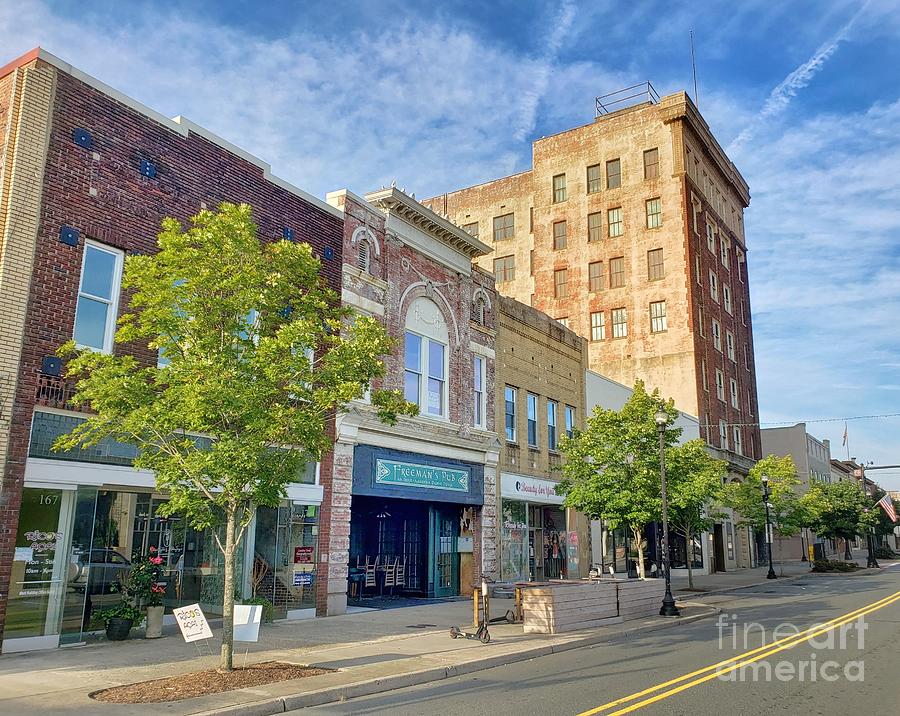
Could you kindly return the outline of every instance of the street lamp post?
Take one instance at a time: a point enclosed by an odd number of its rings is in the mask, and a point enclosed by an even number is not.
[[[670,571],[670,557],[668,523],[668,507],[664,452],[665,446],[664,437],[669,418],[668,412],[661,408],[655,414],[659,437],[661,489],[663,534],[663,560],[665,576],[665,593],[659,613],[662,616],[681,616],[671,592]]]
[[[776,579],[777,577],[773,567],[772,548],[772,527],[770,513],[770,505],[769,500],[770,496],[769,487],[769,476],[763,475],[761,479],[763,486],[763,498],[765,507],[766,519],[766,538],[768,559],[769,567],[767,575],[767,579]]]
[[[880,566],[877,562],[874,551],[874,528],[867,526],[866,528],[867,544],[867,568],[877,568]],[[869,507],[865,507],[864,512],[867,516],[870,512]]]

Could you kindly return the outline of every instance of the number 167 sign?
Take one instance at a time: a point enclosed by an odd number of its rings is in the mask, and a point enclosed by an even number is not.
[[[213,636],[206,618],[198,604],[193,604],[187,606],[173,609],[173,613],[183,636],[185,642],[192,642],[209,638]]]

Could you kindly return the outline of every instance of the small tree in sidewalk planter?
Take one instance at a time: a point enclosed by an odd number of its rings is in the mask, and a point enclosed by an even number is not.
[[[661,513],[661,493],[658,431],[654,416],[663,403],[657,390],[648,395],[642,381],[637,381],[628,402],[618,411],[597,406],[586,422],[585,429],[561,441],[560,449],[565,459],[561,468],[562,476],[556,492],[565,496],[564,506],[580,511],[592,519],[603,519],[612,529],[621,526],[629,529],[638,552],[638,572],[641,579],[645,577],[643,553],[643,532],[645,525],[658,520]],[[672,449],[682,430],[672,425],[678,414],[672,401],[663,404],[670,417],[664,436],[666,450]]]
[[[727,472],[727,462],[711,457],[703,440],[696,439],[669,449],[666,454],[666,463],[670,528],[685,539],[689,590],[693,588],[693,540],[696,535],[711,529],[721,515],[712,508],[722,492],[722,482]]]
[[[775,533],[783,538],[797,534],[808,521],[808,516],[796,493],[796,486],[800,484],[795,465],[790,455],[782,457],[769,455],[756,463],[743,481],[730,483],[723,488],[722,503],[735,510],[740,517],[738,526],[751,526],[758,533],[766,534],[766,513],[763,498],[762,475],[769,477],[770,520]],[[781,573],[783,577],[783,549],[779,541],[779,560]]]
[[[174,219],[164,219],[156,254],[127,256],[122,286],[130,293],[129,310],[120,320],[115,342],[122,347],[145,345],[160,353],[160,365],[147,365],[128,354],[107,355],[66,345],[59,353],[69,359],[65,375],[77,380],[73,403],[90,409],[93,415],[56,443],[61,449],[92,445],[108,437],[137,446],[135,467],[154,471],[158,490],[170,496],[159,512],[183,515],[195,529],[210,529],[224,558],[223,627],[220,669],[230,671],[233,666],[233,616],[236,554],[256,506],[277,506],[306,465],[331,447],[330,425],[351,400],[358,398],[384,370],[381,358],[394,344],[378,320],[352,316],[321,276],[321,266],[309,245],[281,240],[262,244],[248,206],[223,203],[217,212],[202,210],[186,229]],[[418,412],[396,391],[373,391],[372,403],[381,419],[392,423],[398,414]]]

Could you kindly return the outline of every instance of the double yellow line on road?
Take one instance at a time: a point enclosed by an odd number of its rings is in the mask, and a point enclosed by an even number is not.
[[[604,716],[617,716],[627,714],[701,684],[795,646],[807,640],[855,620],[865,615],[883,608],[900,600],[900,590],[889,596],[821,624],[815,625],[803,631],[692,672],[583,712],[577,716],[592,716],[607,712]],[[609,711],[624,704],[630,705],[614,711]],[[661,691],[648,698],[641,698]]]

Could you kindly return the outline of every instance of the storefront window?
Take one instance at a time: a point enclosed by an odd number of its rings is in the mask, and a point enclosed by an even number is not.
[[[526,503],[512,500],[502,499],[501,504],[501,579],[505,581],[525,581],[529,580],[528,559],[528,540],[527,507]]]
[[[54,641],[45,646],[54,646],[60,630],[62,596],[65,589],[65,547],[69,537],[68,517],[71,506],[71,490],[24,488],[23,492],[11,574],[4,634],[4,642],[16,639],[29,639],[38,647],[41,640]]]
[[[684,536],[674,532],[670,532],[669,537],[671,548],[671,568],[687,568],[686,553],[686,542]],[[703,565],[702,539],[702,535],[692,535],[693,557],[692,569],[701,569]]]
[[[279,617],[284,618],[291,610],[315,609],[315,584],[317,553],[319,506],[291,504],[275,508],[257,508],[254,557],[250,575],[251,596],[264,598],[272,602]]]

